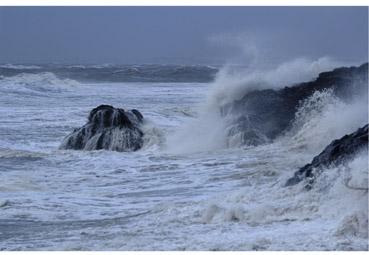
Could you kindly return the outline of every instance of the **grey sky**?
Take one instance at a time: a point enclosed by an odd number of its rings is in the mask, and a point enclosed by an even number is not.
[[[344,61],[368,61],[368,7],[0,7],[0,63],[48,63],[53,62],[68,63],[222,63],[238,56],[247,55],[256,48],[259,54],[267,59],[279,61],[299,57],[309,57],[314,58],[329,56]]]

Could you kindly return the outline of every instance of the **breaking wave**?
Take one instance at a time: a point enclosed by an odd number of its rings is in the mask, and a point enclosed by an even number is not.
[[[287,132],[282,139],[289,142],[290,146],[295,149],[303,149],[308,153],[313,155],[318,153],[333,140],[355,131],[360,127],[368,123],[368,99],[367,94],[364,90],[361,96],[357,96],[348,102],[345,102],[334,95],[332,90],[317,91],[302,102],[296,113],[292,129]]]
[[[52,73],[47,72],[43,73],[34,74],[28,73],[22,73],[15,76],[8,77],[0,76],[0,91],[7,93],[26,94],[39,95],[43,95],[49,93],[57,93],[64,92],[68,91],[75,86],[80,85],[77,81],[69,79],[61,79]]]
[[[314,232],[314,228],[323,228],[325,233],[332,239],[327,240],[329,249],[349,250],[354,249],[367,250],[368,226],[368,165],[368,158],[367,151],[358,154],[356,158],[347,164],[326,169],[312,190],[308,192],[303,189],[302,185],[282,189],[280,183],[274,185],[258,183],[257,187],[253,185],[231,193],[221,195],[208,202],[206,206],[200,210],[203,223],[208,224],[227,222],[233,222],[246,223],[252,226],[267,225],[277,222],[296,223],[292,225],[297,228],[303,228],[307,224]],[[289,229],[286,224],[284,237],[293,239],[293,229]],[[314,248],[314,243],[308,243],[298,249],[310,249]],[[275,250],[280,248],[271,246],[267,249]],[[322,222],[330,223],[322,227]],[[281,249],[290,249],[288,246]]]
[[[0,151],[0,157],[6,170],[2,172],[8,181],[1,186],[0,190],[23,192],[17,197],[0,201],[0,205],[7,220],[16,218],[25,219],[57,220],[76,219],[77,224],[88,220],[90,228],[76,227],[76,236],[70,232],[75,241],[63,244],[47,240],[50,228],[44,228],[39,237],[47,242],[44,248],[76,247],[82,249],[93,247],[94,243],[115,249],[172,249],[220,249],[315,250],[319,249],[368,250],[368,156],[366,151],[360,152],[351,160],[340,165],[327,167],[317,179],[310,191],[305,190],[302,183],[284,188],[285,181],[300,167],[307,163],[333,140],[353,131],[368,122],[367,93],[362,93],[351,100],[342,100],[329,90],[318,91],[299,103],[291,128],[270,143],[254,146],[245,146],[241,148],[235,136],[228,137],[229,123],[227,117],[222,116],[220,108],[224,105],[238,99],[249,91],[263,89],[276,89],[313,79],[321,72],[332,69],[336,64],[325,58],[313,62],[302,59],[283,64],[274,69],[262,70],[255,68],[244,71],[233,71],[227,66],[212,85],[206,101],[202,104],[198,113],[194,113],[187,104],[177,106],[183,101],[176,89],[183,84],[177,84],[164,93],[154,84],[147,94],[154,95],[157,90],[160,97],[154,100],[140,96],[135,88],[113,84],[102,92],[100,86],[90,86],[97,98],[91,97],[89,104],[76,102],[76,110],[66,109],[61,102],[75,105],[68,92],[56,102],[60,108],[51,109],[50,115],[10,131]],[[143,150],[135,153],[118,153],[107,151],[82,152],[70,151],[50,151],[56,141],[85,115],[74,116],[96,102],[108,99],[115,104],[133,102],[149,113],[149,117],[142,126],[143,136]],[[10,102],[15,104],[6,109],[10,114],[16,104],[17,93],[48,96],[67,91],[80,83],[49,72],[36,73],[24,73],[0,79],[0,92],[13,93]],[[146,213],[143,217],[123,224],[115,220],[118,216],[142,210]],[[38,114],[40,101],[45,112],[49,114],[49,101],[30,96],[34,103],[28,114]],[[15,123],[25,123],[23,109],[15,107],[15,112],[21,110],[2,130],[7,130]],[[26,238],[24,243],[11,243],[5,247],[20,249],[32,244],[37,248],[46,243],[37,244]],[[122,241],[122,229],[128,229],[132,232],[141,234]],[[34,141],[36,148],[19,150],[20,144],[28,140]],[[15,162],[16,166],[33,176],[28,183],[23,172],[9,170]],[[58,236],[62,236],[70,230],[52,226]],[[48,134],[48,147],[46,154],[39,152]],[[116,228],[111,231],[111,224],[104,225],[100,220],[108,217]],[[85,89],[73,91],[81,98],[86,97]],[[21,138],[12,146],[16,138],[10,137],[23,131]],[[185,89],[188,97],[194,92],[193,86]],[[89,238],[102,230],[103,234],[95,239]],[[41,131],[36,124],[41,124],[49,128]],[[68,69],[89,69],[84,66],[75,66]],[[106,243],[106,233],[111,234],[112,240]],[[86,236],[86,243],[81,244],[80,236]],[[62,127],[72,117],[71,125]],[[56,223],[67,226],[70,221]],[[30,125],[35,129],[31,138]],[[33,228],[29,228],[27,234],[32,235]],[[105,72],[110,66],[100,68]],[[167,130],[177,129],[172,134]],[[188,153],[193,155],[171,155]],[[121,139],[114,133],[114,139]],[[28,204],[18,203],[26,200]],[[18,227],[12,233],[18,233]],[[43,190],[39,191],[40,182]]]
[[[327,167],[317,181],[312,190],[305,191],[302,183],[295,186],[282,188],[286,180],[291,176],[291,170],[268,165],[253,166],[248,181],[248,185],[237,191],[222,193],[208,200],[205,206],[201,205],[195,213],[200,215],[202,224],[220,224],[227,222],[245,223],[252,227],[272,225],[277,222],[295,223],[289,225],[293,228],[303,228],[307,223],[313,232],[315,227],[327,234],[327,249],[345,250],[356,249],[368,250],[368,151],[359,152],[352,160],[340,165]],[[230,71],[225,69],[220,72],[197,119],[193,120],[168,138],[168,149],[173,152],[182,153],[193,153],[241,145],[229,139],[240,140],[227,137],[227,119],[221,116],[219,108],[240,98],[250,91],[265,89],[277,89],[300,82],[310,81],[322,72],[338,66],[325,58],[312,62],[299,59],[279,66],[275,69],[267,71],[250,71],[229,75]],[[272,143],[260,146],[254,150],[273,152],[274,156],[290,162],[282,165],[301,166],[311,161],[312,157],[318,154],[333,140],[353,132],[368,122],[368,91],[356,91],[355,96],[349,100],[337,97],[330,88],[322,91],[317,91],[300,103],[291,127]],[[270,167],[277,178],[274,183],[264,182],[263,178],[270,176]],[[295,232],[286,226],[284,236],[289,236],[293,240]],[[273,245],[273,241],[269,240],[267,250],[278,250],[282,248]],[[316,249],[313,243],[307,243],[302,249]],[[295,248],[284,246],[283,250]],[[322,222],[330,222],[323,227]]]
[[[266,89],[278,89],[298,83],[309,81],[317,77],[319,73],[332,70],[334,68],[345,64],[333,60],[327,57],[323,57],[316,60],[311,60],[303,58],[299,58],[288,62],[283,63],[271,69],[261,69],[252,66],[241,70],[230,65],[226,66],[219,71],[213,84],[206,103],[212,108],[216,106],[219,107],[239,99],[244,95],[252,91]]]
[[[229,132],[231,127],[230,122],[235,119],[229,116],[222,116],[220,108],[239,99],[249,92],[257,90],[270,89],[278,89],[298,83],[310,81],[317,77],[319,73],[330,70],[341,64],[328,58],[321,58],[315,61],[300,58],[280,65],[273,69],[263,70],[251,67],[245,70],[234,70],[229,66],[224,67],[218,74],[216,79],[212,84],[206,100],[201,106],[198,117],[186,124],[173,134],[169,135],[167,144],[169,152],[188,153],[241,146],[239,134],[230,137]],[[312,141],[311,137],[322,135],[323,131],[329,135],[311,150],[321,149],[331,139],[352,131],[367,121],[365,113],[367,97],[358,98],[350,103],[345,103],[334,97],[329,91],[316,93],[302,105],[297,113],[293,139],[297,141],[302,139],[305,132],[305,141]],[[332,132],[334,128],[338,130]],[[293,135],[289,133],[289,138]]]

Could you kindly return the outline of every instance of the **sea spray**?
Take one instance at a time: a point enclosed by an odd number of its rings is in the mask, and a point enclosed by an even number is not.
[[[232,65],[225,65],[217,74],[216,79],[213,83],[212,87],[208,94],[207,103],[212,107],[225,105],[239,99],[251,91],[267,89],[280,89],[286,86],[290,86],[297,83],[309,81],[317,77],[319,73],[331,70],[336,67],[343,65],[344,64],[326,57],[315,60],[309,60],[305,58],[300,58],[287,62],[278,65],[273,68],[265,69],[254,66],[250,66],[244,69],[236,68]]]
[[[255,145],[272,141],[262,131],[255,128],[243,134],[241,130],[245,128],[237,124],[240,124],[237,114],[224,114],[224,110],[231,104],[242,97],[246,94],[252,91],[267,89],[279,89],[286,86],[294,85],[295,83],[307,81],[314,79],[320,72],[329,70],[338,65],[339,63],[328,58],[321,58],[315,61],[311,61],[301,58],[280,65],[272,69],[265,70],[254,67],[249,67],[245,70],[235,70],[229,65],[220,70],[215,81],[212,83],[206,99],[202,104],[197,118],[191,120],[177,131],[168,137],[167,150],[173,152],[190,152],[207,151],[217,149],[223,149],[229,147],[237,147],[243,145]],[[244,137],[253,135],[253,140]],[[233,122],[238,122],[235,126]]]
[[[173,134],[168,135],[167,141],[167,145],[166,150],[171,153],[194,153],[204,151],[208,151],[225,148],[227,142],[226,131],[225,133],[226,128],[225,124],[219,112],[215,109],[213,110],[209,110],[199,114],[198,119],[192,119],[182,127],[181,127]]]
[[[308,98],[301,102],[300,106],[296,112],[294,121],[291,129],[279,138],[291,144],[289,146],[296,148],[303,148],[306,154],[313,155],[320,151],[333,140],[341,137],[346,134],[354,132],[358,128],[368,123],[367,94],[362,92],[362,96],[357,96],[352,100],[345,102],[334,95],[332,90],[325,90],[316,92]]]

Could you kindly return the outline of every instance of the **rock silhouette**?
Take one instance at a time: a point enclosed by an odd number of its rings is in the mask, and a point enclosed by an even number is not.
[[[335,140],[328,145],[321,153],[312,160],[312,162],[299,169],[292,178],[288,179],[285,185],[287,186],[294,185],[300,182],[305,179],[307,181],[306,188],[310,189],[315,179],[319,174],[322,169],[329,166],[341,164],[345,161],[350,159],[359,151],[363,149],[368,149],[368,124],[349,135],[346,135],[339,139]]]
[[[90,150],[102,150],[100,149],[119,151],[135,151],[141,148],[143,144],[143,133],[140,128],[143,121],[143,116],[139,111],[134,109],[129,111],[119,108],[115,108],[109,105],[101,105],[91,110],[91,111],[88,117],[88,122],[83,127],[76,129],[64,139],[59,149]]]

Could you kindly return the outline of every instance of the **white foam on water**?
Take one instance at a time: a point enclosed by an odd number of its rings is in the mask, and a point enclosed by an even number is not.
[[[173,134],[168,136],[167,141],[167,151],[171,153],[194,153],[204,151],[209,151],[213,150],[222,149],[226,147],[226,142],[227,140],[225,132],[226,126],[224,121],[221,117],[219,112],[213,111],[208,111],[201,114],[197,118],[192,120],[180,127]]]
[[[61,79],[52,73],[48,72],[44,72],[36,74],[22,73],[15,76],[7,77],[0,77],[0,91],[7,93],[22,93],[34,95],[44,95],[47,93],[59,93],[64,92],[69,90],[75,86],[79,85],[79,82],[69,79]]]
[[[34,97],[27,94],[0,94],[1,109],[0,130],[3,135],[0,144],[0,173],[1,185],[0,200],[9,202],[0,208],[0,225],[7,229],[0,242],[0,248],[11,250],[258,250],[367,250],[367,198],[368,155],[363,152],[345,165],[325,169],[310,192],[303,189],[303,183],[290,187],[283,187],[284,182],[300,167],[308,163],[333,139],[357,129],[366,119],[363,101],[342,102],[326,91],[314,95],[301,106],[294,129],[274,143],[255,147],[227,148],[223,123],[214,103],[218,97],[221,102],[216,106],[243,95],[250,83],[237,82],[228,86],[219,79],[213,84],[207,96],[208,84],[131,84],[127,83],[79,84],[66,91],[63,84],[60,92],[54,94],[54,83],[46,79],[42,93],[47,97]],[[146,120],[142,128],[145,134],[143,151],[121,153],[112,151],[70,151],[56,150],[63,138],[75,128],[83,125],[90,110],[98,105],[108,104],[126,109],[138,108]],[[266,86],[284,86],[282,76],[288,76],[287,68],[291,68],[292,72],[305,69],[315,73],[314,65],[299,61],[296,68],[285,66],[270,72],[253,76],[261,78],[276,75],[280,81]],[[291,81],[310,79],[307,74],[295,75]],[[22,92],[25,88],[22,84],[11,88]],[[29,77],[21,82],[28,83],[33,80]],[[318,69],[326,62],[319,60]]]

